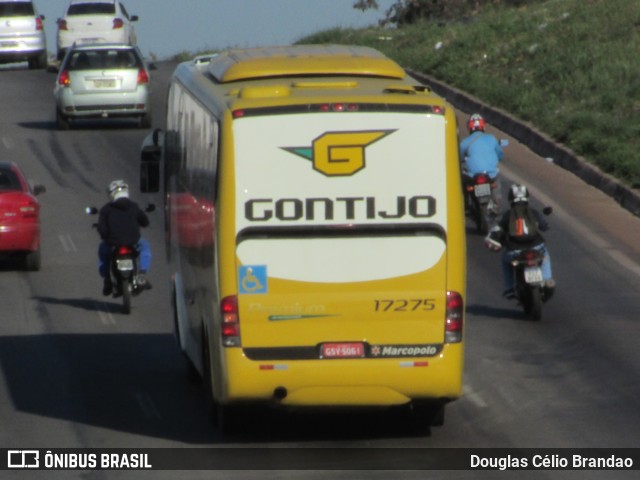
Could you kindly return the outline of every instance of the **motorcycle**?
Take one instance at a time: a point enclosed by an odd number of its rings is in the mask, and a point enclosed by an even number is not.
[[[514,289],[517,300],[522,306],[526,315],[532,320],[537,321],[542,318],[542,304],[551,298],[554,290],[546,286],[543,276],[542,270],[542,266],[544,259],[544,250],[533,248],[521,249],[513,252],[513,257],[510,262],[513,269],[515,285]],[[542,210],[545,215],[549,215],[552,211],[552,207],[546,207]]]
[[[123,307],[123,313],[128,315],[131,311],[131,301],[133,296],[136,296],[148,288],[147,283],[143,284],[139,281],[138,270],[138,252],[135,245],[120,245],[112,248],[110,254],[110,263],[108,272],[111,276],[113,287],[113,298],[122,297]],[[97,207],[87,207],[86,213],[90,215],[94,215],[98,213]],[[155,206],[150,203],[144,211],[151,212],[155,210]],[[93,228],[97,228],[97,224],[93,223]]]
[[[475,223],[477,231],[485,236],[489,230],[491,224],[493,224],[499,212],[497,210],[498,206],[494,199],[494,191],[497,187],[497,179],[492,179],[486,172],[477,174],[466,184],[467,202],[467,207]]]
[[[515,294],[518,301],[522,306],[526,315],[532,320],[537,321],[542,318],[542,304],[550,298],[552,291],[545,286],[545,282],[543,278],[541,265],[543,264],[544,252],[536,249],[524,249],[515,252],[511,262],[514,271],[515,289]]]

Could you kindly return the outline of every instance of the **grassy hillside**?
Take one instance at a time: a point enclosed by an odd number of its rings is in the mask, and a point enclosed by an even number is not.
[[[335,29],[301,39],[298,43],[334,43],[368,45],[382,51],[408,68],[427,73],[533,124],[604,170],[622,179],[634,188],[640,188],[640,0],[549,0],[520,7],[488,7],[479,14],[460,22],[424,22],[395,29],[379,28],[360,30]]]

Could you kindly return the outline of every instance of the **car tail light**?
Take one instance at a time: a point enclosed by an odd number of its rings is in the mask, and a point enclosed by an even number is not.
[[[149,76],[144,68],[140,68],[138,73],[137,82],[138,85],[147,84],[150,82]]]
[[[119,18],[115,18],[113,21],[113,29],[118,29],[123,28],[124,24],[124,22],[123,20]]]
[[[20,205],[19,210],[22,218],[33,218],[37,217],[38,211],[38,205],[32,201],[28,201]]]
[[[43,23],[41,18],[40,17],[36,17],[35,19],[36,23],[36,30],[41,31],[39,30],[43,30]]]
[[[236,295],[232,295],[224,298],[221,302],[220,307],[222,318],[221,332],[222,336],[222,342],[225,347],[238,347],[241,345],[238,309],[238,300]]]
[[[64,70],[59,74],[58,83],[61,87],[66,87],[70,86],[70,76],[68,70]]]
[[[457,292],[447,292],[446,305],[445,328],[445,343],[460,343],[462,340],[463,327],[464,309],[464,303],[461,295]]]
[[[66,20],[62,19],[59,19],[58,22],[58,29],[60,30],[64,30],[64,31],[68,30],[68,28]]]

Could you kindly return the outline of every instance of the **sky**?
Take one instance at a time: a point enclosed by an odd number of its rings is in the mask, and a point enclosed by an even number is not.
[[[130,15],[139,15],[139,21],[135,23],[139,46],[145,56],[153,54],[161,60],[182,52],[196,53],[207,50],[216,50],[232,47],[247,47],[290,44],[309,34],[336,27],[359,28],[377,24],[394,0],[378,0],[379,9],[362,12],[353,8],[354,0],[121,0]],[[44,22],[49,53],[56,53],[56,19],[62,16],[70,0],[34,0],[37,10],[46,17]]]

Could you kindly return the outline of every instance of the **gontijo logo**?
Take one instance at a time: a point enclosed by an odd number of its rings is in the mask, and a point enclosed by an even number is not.
[[[284,150],[311,161],[314,169],[328,176],[349,176],[354,174],[365,167],[365,149],[373,143],[396,131],[394,130],[377,130],[375,131],[340,132],[326,132],[313,140],[311,147],[280,147]]]

